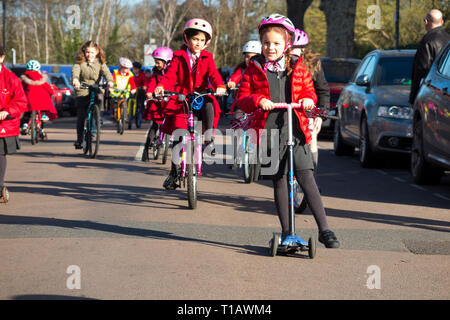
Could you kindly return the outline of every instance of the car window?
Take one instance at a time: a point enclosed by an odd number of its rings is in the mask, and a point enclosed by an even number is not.
[[[356,62],[344,61],[322,60],[322,65],[323,69],[327,82],[348,83],[352,77],[355,70],[358,65]]]
[[[366,74],[365,71],[367,66],[374,58],[374,56],[373,55],[365,58],[361,64],[359,69],[358,70],[357,74],[355,75],[354,80],[355,80],[360,76]]]
[[[372,56],[367,65],[364,71],[363,75],[366,75],[370,78],[368,79],[372,79],[375,70],[376,64],[376,60],[375,56]]]
[[[413,56],[405,56],[401,57],[382,57],[379,62],[376,74],[376,79],[375,83],[380,86],[387,85],[411,85],[411,77],[413,60]]]
[[[439,68],[439,73],[449,78],[450,78],[450,47],[447,51],[445,56],[444,59],[441,59],[442,62]]]
[[[64,80],[61,76],[51,76],[50,78],[52,83],[58,87],[58,89],[66,88],[67,87]]]

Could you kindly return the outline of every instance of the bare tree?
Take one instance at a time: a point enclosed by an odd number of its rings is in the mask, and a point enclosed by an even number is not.
[[[155,14],[156,18],[155,20],[162,34],[162,46],[169,46],[178,27],[181,23],[189,10],[193,2],[188,3],[186,8],[178,16],[176,16],[178,5],[178,0],[158,0],[160,7],[160,12]]]
[[[327,26],[326,47],[326,55],[330,57],[353,57],[354,51],[354,30],[356,10],[356,0],[343,0],[339,1],[329,0],[321,0],[320,8],[325,14]]]
[[[286,0],[287,8],[287,15],[288,17],[293,23],[296,27],[302,30],[304,30],[304,16],[306,12],[306,11],[313,1],[314,0]]]

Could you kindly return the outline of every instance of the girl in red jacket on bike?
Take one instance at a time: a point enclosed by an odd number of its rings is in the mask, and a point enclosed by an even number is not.
[[[164,118],[163,109],[165,102],[163,101],[155,102],[157,101],[147,101],[146,107],[142,118],[151,121],[150,127],[147,136],[142,157],[142,161],[149,161],[149,148],[151,148],[157,132],[160,127],[163,123]],[[154,90],[160,82],[162,77],[165,73],[173,57],[173,51],[167,47],[160,47],[153,51],[152,56],[155,61],[155,65],[153,69],[153,74],[147,82],[147,92],[146,94],[148,99],[152,99]]]
[[[28,108],[22,117],[21,124],[23,134],[26,134],[26,131],[31,111],[41,111],[41,120],[44,121],[52,120],[57,118],[57,113],[52,98],[55,92],[47,81],[49,76],[40,72],[41,66],[37,60],[30,60],[27,64],[27,70],[21,77],[22,85],[28,101]]]
[[[271,168],[276,168],[271,175],[274,187],[274,196],[282,231],[282,241],[289,233],[289,197],[287,173],[288,169],[287,161],[287,113],[285,109],[274,109],[274,103],[301,103],[305,109],[313,108],[317,100],[312,79],[305,65],[299,60],[290,76],[287,75],[286,50],[290,47],[292,38],[295,28],[289,18],[276,14],[272,14],[262,20],[258,28],[262,45],[262,55],[252,59],[242,79],[238,96],[238,102],[241,109],[247,113],[251,113],[259,109],[263,110],[253,122],[252,127],[258,131],[257,138],[259,144],[261,140],[262,129],[267,129],[267,145],[260,144],[262,148],[267,147],[268,151],[277,153],[271,159],[275,164],[271,163]],[[311,140],[311,134],[308,128],[309,122],[304,109],[294,109],[293,116],[295,123],[293,127],[294,149],[294,165],[296,178],[304,192],[319,229],[319,240],[328,248],[339,248],[339,243],[335,235],[329,228],[323,203],[313,175],[313,163],[310,149],[308,144]],[[279,151],[270,147],[272,129],[277,130],[279,141]]]
[[[173,59],[166,73],[162,78],[160,83],[155,90],[155,95],[162,94],[165,88],[174,87],[177,92],[187,95],[195,92],[203,92],[212,85],[218,94],[226,94],[226,89],[221,76],[216,67],[212,54],[204,50],[211,42],[212,34],[212,28],[208,21],[201,19],[191,19],[185,24],[183,35],[184,44],[181,49],[175,52]],[[207,96],[202,108],[194,113],[195,116],[203,121],[203,128],[210,134],[205,136],[205,146],[210,145],[211,155],[215,156],[215,148],[211,131],[217,127],[220,111],[220,107],[216,99],[212,96]],[[163,129],[166,134],[171,134],[176,129],[187,129],[187,125],[182,103],[173,98],[169,101],[165,110],[165,115],[167,123]],[[177,186],[175,182],[175,178],[177,173],[177,168],[172,162],[172,170],[163,185],[166,189],[175,189]]]
[[[7,162],[6,155],[15,153],[20,147],[18,135],[20,134],[20,117],[27,107],[27,98],[24,92],[19,78],[4,67],[3,63],[5,56],[5,50],[0,46],[0,201],[5,203],[9,201],[9,193],[7,189],[4,185],[4,181]]]

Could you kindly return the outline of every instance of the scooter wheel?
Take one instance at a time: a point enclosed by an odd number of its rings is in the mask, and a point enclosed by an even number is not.
[[[315,257],[316,253],[316,240],[312,238],[309,238],[308,243],[308,254],[310,259],[313,259]]]
[[[274,234],[272,240],[270,251],[272,257],[275,257],[277,255],[278,247],[280,240],[280,235],[278,234]]]

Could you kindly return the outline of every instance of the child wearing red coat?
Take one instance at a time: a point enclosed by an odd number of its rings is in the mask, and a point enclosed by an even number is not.
[[[262,43],[262,55],[252,59],[243,77],[238,95],[238,104],[244,112],[251,113],[261,108],[258,118],[252,123],[252,127],[258,131],[258,141],[263,149],[267,146],[267,150],[273,154],[275,151],[275,157],[271,157],[271,167],[276,169],[270,174],[274,187],[274,198],[282,230],[282,241],[289,235],[289,197],[287,173],[288,169],[287,134],[287,114],[285,109],[274,109],[274,103],[301,103],[306,110],[313,108],[317,100],[312,79],[305,65],[300,60],[295,66],[292,74],[288,77],[285,54],[291,43],[290,39],[295,28],[290,20],[283,16],[276,14],[263,19],[259,27],[260,38]],[[328,248],[339,248],[339,243],[335,235],[329,228],[324,207],[313,173],[313,165],[311,151],[308,144],[311,140],[311,134],[308,127],[309,122],[304,109],[294,109],[293,118],[294,160],[294,167],[296,179],[304,192],[319,229],[319,240]],[[277,134],[279,150],[271,147],[273,128]],[[261,128],[267,131],[267,145],[260,143]]]
[[[160,83],[155,90],[155,95],[162,94],[166,88],[173,86],[177,92],[187,95],[195,92],[203,92],[211,86],[215,89],[217,94],[226,94],[226,89],[221,76],[216,67],[212,54],[204,50],[211,42],[212,32],[212,27],[208,22],[202,19],[191,19],[186,23],[183,34],[184,44],[181,49],[175,52],[173,59],[166,73],[162,78]],[[207,96],[202,108],[194,113],[195,116],[203,121],[203,128],[210,134],[205,136],[205,146],[210,145],[211,155],[215,156],[215,148],[211,131],[217,127],[220,111],[220,107],[216,99],[212,96]],[[172,98],[168,103],[165,109],[165,113],[167,124],[163,129],[166,134],[171,134],[176,128],[187,129],[187,125],[182,103]],[[177,172],[177,168],[172,162],[172,169],[163,186],[167,189],[175,189],[177,186],[175,182]]]
[[[4,185],[4,180],[6,172],[7,162],[6,155],[15,153],[19,148],[20,115],[26,110],[27,104],[27,99],[20,81],[18,77],[13,73],[6,69],[3,63],[6,54],[3,48],[0,45],[0,202],[8,203],[9,197],[9,193],[7,189]]]
[[[22,118],[22,130],[26,130],[26,129],[31,111],[41,111],[41,119],[44,121],[52,120],[57,118],[57,112],[53,103],[52,96],[55,92],[47,81],[49,77],[45,74],[41,74],[40,69],[41,67],[39,62],[35,60],[30,60],[27,64],[27,69],[24,75],[21,76],[22,83],[28,102],[28,107]]]

